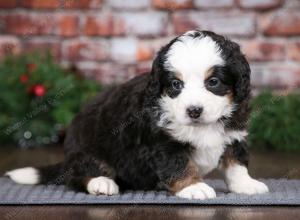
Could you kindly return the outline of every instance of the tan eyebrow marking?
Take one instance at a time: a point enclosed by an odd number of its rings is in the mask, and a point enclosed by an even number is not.
[[[180,72],[176,72],[175,75],[176,78],[182,81],[183,81],[183,76]]]
[[[212,76],[214,69],[214,67],[212,67],[207,71],[205,73],[205,80]]]

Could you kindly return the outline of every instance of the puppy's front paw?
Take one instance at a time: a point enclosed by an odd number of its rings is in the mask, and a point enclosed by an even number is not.
[[[263,183],[250,177],[249,178],[241,179],[242,180],[237,180],[229,184],[228,187],[231,192],[238,193],[248,194],[249,195],[266,193],[269,191],[268,187]]]
[[[187,187],[176,193],[176,196],[183,198],[192,199],[200,199],[202,200],[207,199],[211,199],[216,197],[216,194],[213,188],[202,182],[200,182],[195,184],[194,184]]]
[[[117,184],[111,179],[107,177],[102,176],[95,178],[90,179],[87,185],[87,190],[90,194],[97,195],[101,194],[106,195],[114,195],[119,193],[119,188]]]

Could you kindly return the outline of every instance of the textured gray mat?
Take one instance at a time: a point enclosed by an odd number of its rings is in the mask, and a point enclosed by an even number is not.
[[[47,185],[28,186],[16,184],[7,178],[0,178],[0,204],[22,205],[33,204],[178,204],[211,205],[300,205],[300,180],[288,180],[284,179],[274,180],[273,179],[263,180],[269,187],[270,193],[262,195],[256,195],[252,196],[242,195],[227,192],[224,181],[218,180],[207,180],[206,182],[216,189],[217,193],[217,198],[209,200],[190,200],[182,199],[169,195],[165,192],[158,192],[150,191],[146,192],[142,191],[128,191],[120,195],[112,196],[95,196],[82,193],[77,193],[63,186]]]

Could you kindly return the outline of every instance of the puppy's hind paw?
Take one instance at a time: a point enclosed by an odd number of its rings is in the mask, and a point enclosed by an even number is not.
[[[206,183],[200,182],[195,184],[194,184],[187,187],[176,193],[176,196],[183,198],[192,199],[200,199],[202,200],[207,199],[211,199],[216,197],[216,194],[213,188],[212,188],[208,185]]]
[[[119,188],[117,184],[111,179],[107,177],[101,176],[99,177],[98,177],[90,179],[88,183],[87,184],[87,190],[90,194],[97,195],[101,195],[99,194],[106,195],[114,195],[119,193]]]

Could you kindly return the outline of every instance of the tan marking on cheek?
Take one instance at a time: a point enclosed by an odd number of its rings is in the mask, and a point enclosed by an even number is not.
[[[234,95],[233,97],[233,93],[231,90],[227,92],[229,93],[226,94],[226,96],[229,101],[229,103],[233,103]]]
[[[196,164],[192,161],[190,160],[185,170],[180,177],[177,178],[172,180],[169,185],[169,190],[173,193],[175,193],[181,190],[186,187],[201,181],[201,177],[200,177],[198,168]]]

